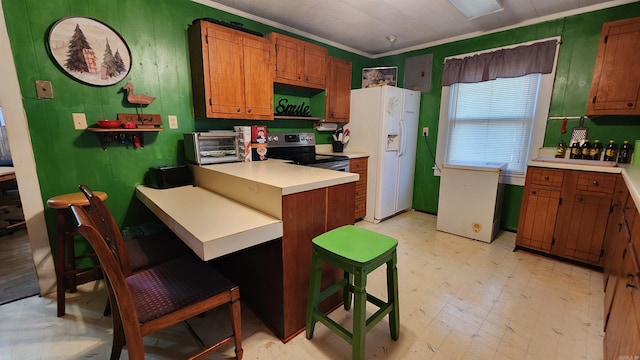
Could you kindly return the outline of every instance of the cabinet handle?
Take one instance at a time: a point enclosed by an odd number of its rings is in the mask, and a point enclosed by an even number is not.
[[[551,180],[550,179],[550,177],[548,176],[544,176],[544,180],[547,181]]]
[[[251,108],[250,108],[246,111],[249,113],[251,113]]]
[[[532,190],[531,193],[532,195],[536,195],[537,193],[537,191],[536,190]]]
[[[594,180],[593,182],[593,186],[596,187],[600,186],[599,185],[598,181]]]
[[[584,200],[582,196],[580,194],[579,196],[578,194],[577,199],[579,202],[583,202]]]
[[[240,112],[242,110],[239,108],[237,108],[237,112]]]
[[[634,275],[632,274],[627,274],[627,278],[628,278],[626,286],[628,288],[637,288],[636,285],[633,284],[634,280]]]
[[[630,102],[631,103],[627,103],[628,108],[629,107],[633,107],[634,104]]]

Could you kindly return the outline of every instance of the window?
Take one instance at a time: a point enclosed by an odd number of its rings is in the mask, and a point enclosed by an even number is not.
[[[508,164],[503,182],[523,186],[527,160],[537,157],[537,153],[543,142],[555,71],[555,60],[552,71],[546,74],[536,73],[514,77],[498,77],[494,80],[464,83],[453,83],[442,88],[436,163],[477,161],[482,162],[504,162]],[[433,174],[439,176],[440,171],[437,166]]]
[[[524,174],[530,137],[541,74],[531,74],[522,77],[512,78],[502,78],[484,82],[465,84],[461,83],[452,85],[448,115],[449,129],[447,143],[446,162],[469,161],[491,161],[508,163],[507,171],[513,174]]]

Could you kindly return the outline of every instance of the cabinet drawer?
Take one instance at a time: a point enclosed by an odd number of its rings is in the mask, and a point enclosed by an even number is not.
[[[358,183],[356,186],[356,190],[355,195],[356,200],[362,198],[366,198],[367,186],[366,184],[362,184],[362,185]]]
[[[367,166],[367,158],[356,158],[350,160],[350,172],[358,173],[362,172],[366,172]]]
[[[528,168],[528,177],[530,177],[532,185],[537,185],[558,187],[562,186],[563,181],[564,177],[564,171],[560,170],[541,168]]]
[[[577,190],[587,191],[591,192],[607,194],[613,194],[615,188],[616,180],[616,175],[612,174],[582,173],[578,174]]]

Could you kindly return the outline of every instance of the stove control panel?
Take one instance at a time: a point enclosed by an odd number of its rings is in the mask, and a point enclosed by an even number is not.
[[[269,133],[267,138],[269,147],[290,147],[311,146],[315,146],[315,133]]]

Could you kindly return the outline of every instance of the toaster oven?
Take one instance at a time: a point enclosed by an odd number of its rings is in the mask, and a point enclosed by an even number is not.
[[[201,165],[219,163],[243,161],[243,155],[239,149],[239,134],[233,131],[216,130],[216,131],[184,133],[184,143],[185,157],[188,162]]]

